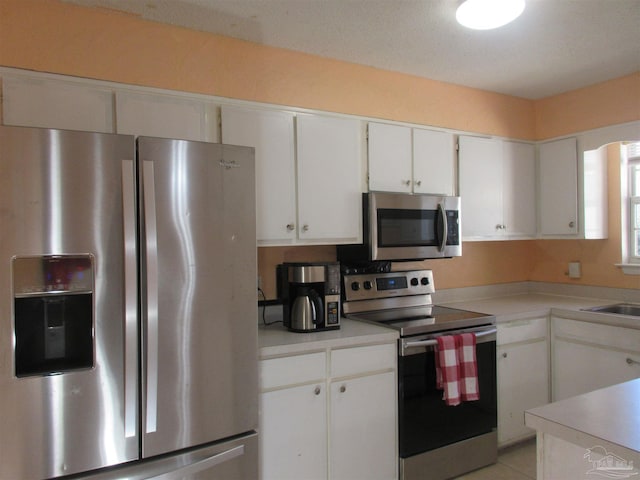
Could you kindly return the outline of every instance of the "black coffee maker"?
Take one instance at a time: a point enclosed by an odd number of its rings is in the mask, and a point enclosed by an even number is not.
[[[278,297],[283,301],[283,318],[284,326],[293,332],[313,332],[340,328],[340,263],[314,262],[316,263],[284,263],[277,266],[277,277]]]

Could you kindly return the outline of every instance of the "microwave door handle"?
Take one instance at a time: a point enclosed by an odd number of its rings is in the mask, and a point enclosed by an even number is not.
[[[439,215],[442,220],[443,229],[442,230],[442,235],[438,251],[442,253],[445,249],[447,240],[448,226],[446,211],[443,203],[438,203],[438,209]]]

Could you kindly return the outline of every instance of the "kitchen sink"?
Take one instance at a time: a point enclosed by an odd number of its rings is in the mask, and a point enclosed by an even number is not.
[[[640,317],[640,305],[634,304],[621,303],[611,305],[601,306],[582,309],[586,311],[604,313],[634,316]]]

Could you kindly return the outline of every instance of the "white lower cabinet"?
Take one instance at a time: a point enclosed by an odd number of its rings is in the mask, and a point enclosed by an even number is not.
[[[552,331],[553,397],[556,401],[627,381],[640,377],[640,330],[574,320],[566,318],[552,317]]]
[[[260,467],[262,480],[306,479],[339,480],[383,480],[396,479],[398,466],[396,345],[389,343],[327,350],[323,352],[262,360],[261,365]],[[318,379],[320,367],[320,361],[325,373]]]
[[[396,392],[396,380],[393,372],[385,373],[342,381],[333,382],[331,386],[330,441],[330,476],[331,480],[372,479],[395,479],[398,466],[396,454],[396,423],[395,410],[388,407],[394,404]]]
[[[268,392],[261,394],[262,413],[260,435],[262,480],[272,480],[327,479],[327,410],[326,393],[322,384],[311,384]]]
[[[498,446],[504,446],[535,435],[535,431],[524,425],[524,412],[528,409],[543,405],[549,402],[549,363],[548,340],[548,318],[542,317],[515,321],[498,324],[497,347],[498,409]]]

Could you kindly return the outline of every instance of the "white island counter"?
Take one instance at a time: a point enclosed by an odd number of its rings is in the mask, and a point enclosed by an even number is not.
[[[640,478],[640,378],[631,381],[605,388],[529,410],[525,414],[525,424],[537,431],[538,480],[613,478]]]

